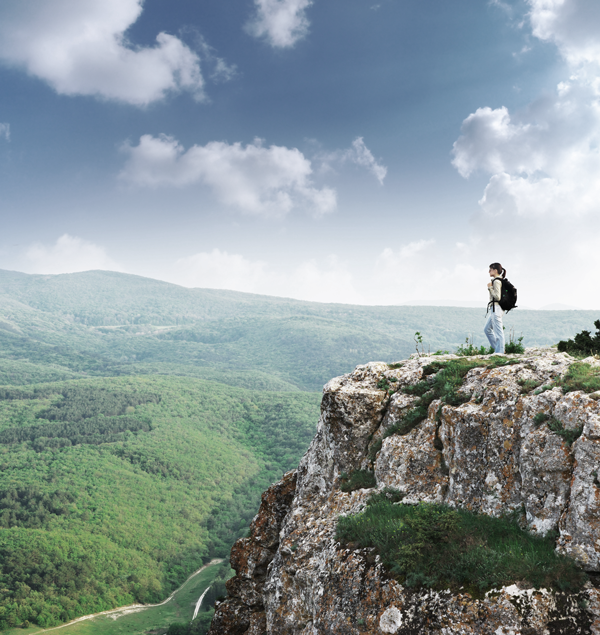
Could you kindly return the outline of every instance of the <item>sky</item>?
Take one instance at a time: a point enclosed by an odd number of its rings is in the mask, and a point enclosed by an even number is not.
[[[500,262],[519,291],[519,305],[537,309],[556,304],[600,310],[600,2],[588,0],[227,0],[2,0],[0,12],[0,268],[47,275],[103,268],[155,278],[190,287],[219,288],[317,301],[365,304],[486,305],[489,263]]]

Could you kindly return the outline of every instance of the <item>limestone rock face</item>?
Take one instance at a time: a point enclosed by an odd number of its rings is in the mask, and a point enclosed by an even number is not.
[[[476,599],[467,593],[406,589],[388,575],[375,553],[343,547],[334,540],[338,516],[360,512],[375,489],[345,493],[340,490],[340,474],[373,465],[378,489],[391,486],[407,493],[403,502],[436,501],[495,516],[513,511],[522,513],[529,528],[536,533],[558,532],[557,550],[573,557],[589,572],[600,572],[600,401],[579,391],[565,394],[554,384],[576,360],[548,349],[528,349],[524,355],[512,356],[514,364],[493,368],[477,367],[468,372],[459,391],[471,399],[458,407],[435,401],[430,405],[427,418],[407,434],[384,437],[385,431],[400,421],[417,399],[397,389],[423,380],[423,367],[454,356],[413,356],[399,367],[378,363],[367,364],[325,385],[321,416],[315,437],[298,468],[266,491],[258,514],[252,522],[250,537],[237,541],[230,558],[237,574],[228,584],[229,598],[218,605],[209,635],[348,635],[394,633],[398,635],[435,634],[546,635],[600,633],[600,593],[590,584],[578,595],[508,586]],[[539,412],[557,418],[568,431],[582,428],[582,434],[571,446],[547,426],[533,420]]]

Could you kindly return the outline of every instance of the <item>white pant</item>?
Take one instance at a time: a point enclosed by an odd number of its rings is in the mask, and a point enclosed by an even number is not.
[[[488,339],[490,344],[494,349],[495,353],[504,353],[505,341],[504,336],[502,319],[505,312],[496,304],[494,308],[495,310],[490,309],[489,315],[484,328],[484,331]]]

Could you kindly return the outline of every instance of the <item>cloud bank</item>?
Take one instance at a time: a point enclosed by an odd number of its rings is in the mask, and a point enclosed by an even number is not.
[[[304,262],[286,273],[262,261],[253,261],[239,254],[232,254],[214,248],[211,252],[202,252],[177,261],[172,281],[190,287],[226,289],[261,294],[292,297],[305,300],[323,302],[360,302],[360,296],[354,287],[353,277],[348,268],[334,256],[328,256],[325,265],[319,265],[314,259]]]
[[[291,48],[308,33],[309,22],[306,16],[306,9],[313,4],[312,0],[254,0],[255,8],[255,15],[246,26],[247,32],[258,38],[262,38],[275,48]]]
[[[404,243],[394,249],[387,247],[373,257],[362,256],[360,269],[333,254],[318,260],[313,259],[302,262],[285,270],[264,261],[250,259],[240,254],[233,254],[219,249],[195,254],[178,260],[169,281],[189,287],[227,289],[269,295],[289,297],[309,301],[383,305],[452,303],[452,285],[447,281],[460,281],[461,289],[468,299],[481,297],[481,306],[485,309],[487,294],[487,268],[478,269],[468,264],[448,264],[449,260],[434,240],[423,239]]]
[[[54,245],[48,246],[38,243],[32,245],[26,250],[24,259],[25,269],[28,273],[51,274],[70,273],[93,270],[102,270],[123,271],[120,266],[108,256],[104,248],[78,237],[65,234],[58,238]]]
[[[138,186],[148,187],[169,186],[179,187],[198,183],[209,187],[220,202],[246,213],[270,217],[281,217],[297,207],[305,208],[317,216],[331,212],[336,208],[336,191],[328,187],[316,188],[311,180],[312,169],[311,162],[298,149],[279,146],[264,147],[259,139],[245,146],[240,143],[210,142],[204,146],[195,145],[186,150],[176,139],[165,135],[157,137],[143,134],[137,146],[126,145],[123,150],[127,155],[126,164],[120,176],[122,180]]]
[[[0,123],[0,138],[4,138],[6,141],[10,141],[10,124],[8,123]]]
[[[176,37],[163,32],[158,33],[154,47],[135,47],[129,43],[125,34],[128,28],[136,22],[142,12],[143,0],[4,0],[0,5],[0,60],[5,64],[25,69],[29,74],[46,82],[61,95],[88,95],[143,106],[163,98],[170,92],[188,91],[202,99],[204,83],[198,55]]]
[[[478,171],[489,174],[489,180],[479,204],[480,212],[474,219],[474,232],[468,247],[472,254],[488,253],[490,262],[503,257],[528,277],[541,270],[554,280],[562,299],[549,299],[544,304],[559,302],[577,305],[586,294],[591,272],[600,267],[600,94],[600,4],[586,0],[529,0],[529,18],[533,36],[555,44],[569,66],[570,76],[559,84],[553,94],[543,96],[519,111],[511,112],[505,107],[496,108],[484,107],[478,109],[464,120],[461,135],[454,144],[453,166],[466,178]]]

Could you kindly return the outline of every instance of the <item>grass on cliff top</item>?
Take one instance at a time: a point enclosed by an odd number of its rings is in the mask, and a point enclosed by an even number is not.
[[[558,382],[565,393],[573,391],[582,391],[588,393],[594,392],[600,390],[600,367],[595,367],[585,363],[578,362],[571,365],[562,379]]]
[[[375,548],[387,569],[403,584],[410,587],[421,586],[438,590],[465,587],[476,596],[489,590],[518,582],[539,588],[552,588],[563,591],[577,591],[586,583],[587,576],[572,560],[555,552],[554,538],[535,536],[520,528],[514,518],[495,518],[438,504],[401,505],[380,497],[368,506],[363,513],[339,518],[336,537],[343,544],[361,548]]]
[[[457,406],[470,400],[470,395],[457,392],[468,372],[472,369],[478,367],[496,368],[502,366],[518,363],[518,360],[512,360],[499,356],[493,356],[486,360],[462,358],[457,360],[443,361],[435,361],[423,368],[423,376],[436,375],[432,383],[425,379],[412,386],[408,386],[402,389],[405,393],[420,396],[415,404],[398,423],[388,429],[385,433],[385,437],[395,434],[406,435],[427,417],[429,405],[436,399],[441,399],[445,404]]]

